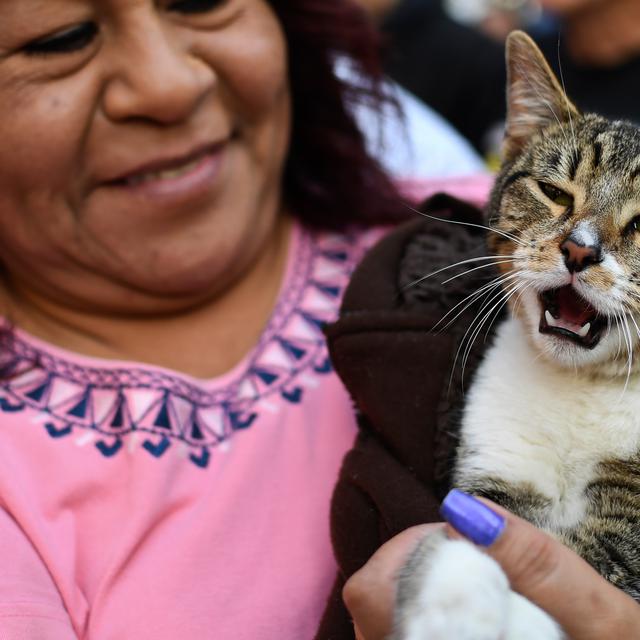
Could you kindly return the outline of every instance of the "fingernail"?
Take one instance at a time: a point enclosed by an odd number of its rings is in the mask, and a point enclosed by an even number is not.
[[[451,525],[460,533],[476,544],[483,546],[490,546],[500,535],[505,527],[505,519],[493,511],[487,506],[472,496],[457,489],[452,489],[445,498],[441,506],[441,514],[447,522]]]

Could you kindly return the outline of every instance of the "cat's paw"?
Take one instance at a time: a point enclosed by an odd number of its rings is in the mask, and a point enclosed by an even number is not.
[[[505,640],[562,640],[566,637],[559,626],[547,613],[519,594],[511,591],[509,601],[507,630],[505,634]]]
[[[396,618],[396,631],[394,637],[398,640],[504,640],[509,616],[510,592],[508,581],[500,566],[491,558],[467,542],[432,536],[433,540],[422,544],[410,561],[407,574],[402,580]]]

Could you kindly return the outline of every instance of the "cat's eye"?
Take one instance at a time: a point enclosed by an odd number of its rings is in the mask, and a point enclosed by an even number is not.
[[[185,14],[190,14],[205,13],[225,4],[230,0],[175,0],[168,5],[168,10]]]
[[[22,51],[29,56],[46,56],[72,53],[83,49],[90,44],[98,33],[98,28],[96,24],[92,22],[88,22],[73,26],[53,34],[40,38],[28,43],[22,47]]]
[[[571,195],[552,185],[539,180],[538,185],[544,195],[556,204],[566,207],[569,207],[573,205],[573,198]]]
[[[636,233],[640,230],[640,215],[636,215],[627,225],[624,231],[625,235]]]

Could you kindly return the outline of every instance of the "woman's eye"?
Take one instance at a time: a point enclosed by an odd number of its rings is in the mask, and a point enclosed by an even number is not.
[[[168,10],[186,14],[191,14],[204,13],[212,10],[226,3],[229,0],[177,0],[168,4]]]
[[[625,228],[625,234],[629,234],[634,233],[640,231],[640,215],[638,215],[629,222]]]
[[[569,207],[573,205],[573,197],[569,194],[554,186],[544,182],[540,181],[538,185],[544,195],[555,203],[562,206]]]
[[[62,54],[76,52],[86,47],[96,37],[98,30],[97,24],[87,22],[30,42],[22,48],[23,52],[30,56]]]

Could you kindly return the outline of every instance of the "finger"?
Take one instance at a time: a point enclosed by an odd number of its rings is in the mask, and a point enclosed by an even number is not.
[[[389,635],[392,629],[396,592],[397,574],[416,545],[425,535],[443,526],[430,524],[413,527],[399,534],[380,547],[365,565],[348,580],[343,590],[343,599],[354,621],[355,626],[361,640],[381,640]]]
[[[460,532],[482,547],[500,563],[514,589],[552,615],[571,637],[582,640],[611,637],[611,629],[632,621],[637,625],[640,614],[640,607],[621,591],[606,581],[584,560],[558,541],[527,522],[488,500],[473,498],[461,492],[454,492],[444,500],[442,514]]]

